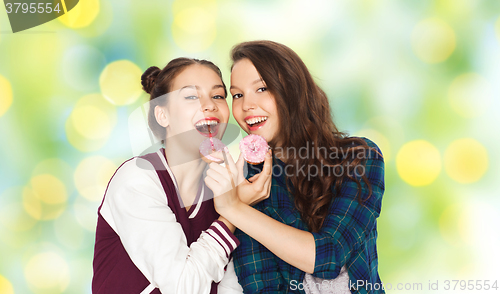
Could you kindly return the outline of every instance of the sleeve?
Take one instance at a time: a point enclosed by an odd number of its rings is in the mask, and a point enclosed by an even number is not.
[[[238,229],[235,233],[242,244],[233,252],[235,270],[240,283],[244,290],[244,293],[285,293],[287,286],[286,282],[279,269],[277,258],[273,253],[254,239]]]
[[[369,146],[374,149],[366,152],[367,159],[362,169],[358,170],[358,177],[359,181],[363,172],[372,188],[372,196],[365,202],[361,205],[357,199],[358,185],[353,181],[348,179],[344,181],[340,190],[340,194],[335,197],[330,207],[330,212],[324,222],[322,229],[318,232],[313,234],[315,240],[316,250],[315,266],[313,276],[325,279],[332,279],[338,276],[343,265],[345,265],[351,256],[353,256],[370,237],[371,232],[376,228],[376,220],[380,214],[381,204],[384,188],[384,162],[379,148],[372,142],[365,138]],[[361,197],[364,199],[368,196],[369,190],[365,183],[361,180]]]
[[[134,159],[127,162],[118,169],[109,184],[101,210],[101,214],[118,235],[125,249],[134,263],[154,287],[159,288],[162,293],[180,293],[184,294],[199,293],[209,293],[212,281],[220,282],[224,275],[224,268],[228,262],[230,254],[237,246],[239,242],[236,238],[225,226],[222,222],[215,221],[207,231],[202,232],[198,240],[194,242],[188,248],[186,238],[180,224],[176,221],[176,217],[168,205],[164,190],[154,169],[139,168],[137,161],[141,160],[141,168],[150,163],[142,159]]]
[[[227,266],[226,271],[223,278],[219,284],[218,285],[218,294],[242,294],[243,290],[241,286],[238,282],[238,279],[235,272],[234,267],[234,263],[232,259],[231,260]]]

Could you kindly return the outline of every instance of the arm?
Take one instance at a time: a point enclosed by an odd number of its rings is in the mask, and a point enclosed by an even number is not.
[[[256,240],[263,245],[278,257],[291,265],[300,269],[305,272],[312,273],[314,269],[315,253],[315,240],[312,233],[295,228],[282,223],[270,217],[248,205],[238,201],[232,208],[220,212],[234,225]],[[287,243],[287,247],[282,245]]]
[[[241,176],[242,162],[238,161],[237,167],[229,153],[227,156],[227,163],[232,173],[231,175],[225,168],[213,163],[211,163],[205,179],[206,184],[214,193],[214,201],[217,211],[236,227],[244,232],[263,245],[278,257],[295,267],[311,274],[314,268],[315,246],[314,238],[310,232],[305,231],[289,226],[270,217],[245,203],[237,194],[236,189],[232,188],[231,177],[239,179],[242,183]],[[265,162],[263,170],[257,180],[249,185],[259,187],[257,188],[251,187],[246,191],[266,191],[265,194],[269,195],[271,176],[271,156],[268,152]],[[302,254],[295,254],[300,251]],[[282,245],[287,243],[287,247]],[[212,156],[221,156],[215,154]]]
[[[224,274],[224,268],[228,262],[229,256],[236,246],[238,241],[222,222],[216,220],[210,228],[202,233],[197,241],[188,246],[184,233],[180,224],[176,221],[176,217],[168,206],[164,191],[154,169],[147,170],[138,168],[136,162],[132,160],[123,165],[116,173],[109,185],[101,211],[102,215],[119,236],[125,249],[136,266],[154,286],[160,288],[162,293],[209,293],[212,281],[220,281]]]
[[[322,230],[317,233],[311,233],[288,226],[238,201],[223,202],[218,209],[220,214],[225,216],[234,225],[254,238],[283,260],[291,265],[300,269],[305,272],[317,274],[323,272],[322,278],[333,278],[337,276],[341,268],[347,261],[349,256],[367,239],[375,224],[380,211],[380,205],[384,188],[383,172],[384,166],[382,157],[371,151],[370,156],[366,163],[366,176],[372,187],[372,196],[363,206],[355,199],[358,188],[354,181],[346,180],[343,185],[340,194],[336,196],[330,208],[330,213],[325,220]],[[366,198],[369,190],[362,181],[361,197]],[[369,145],[378,149],[375,144],[370,141]]]
[[[224,277],[218,285],[218,294],[239,294],[243,293],[243,290],[241,286],[238,282],[238,279],[235,272],[234,267],[234,263],[232,259],[227,265]]]

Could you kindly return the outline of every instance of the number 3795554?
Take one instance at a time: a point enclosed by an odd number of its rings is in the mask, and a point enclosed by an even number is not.
[[[54,3],[29,3],[31,4],[25,3],[6,3],[6,7],[7,13],[54,13],[52,12],[60,14],[61,10],[59,4],[61,3],[57,3],[54,8],[52,5]]]

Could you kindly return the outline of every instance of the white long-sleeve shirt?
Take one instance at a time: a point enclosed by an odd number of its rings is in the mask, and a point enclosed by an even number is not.
[[[238,282],[230,257],[231,252],[236,248],[239,242],[225,224],[217,220],[210,191],[202,182],[195,203],[187,212],[182,203],[175,180],[163,154],[163,149],[155,153],[129,160],[120,166],[108,185],[102,204],[99,209],[94,260],[94,276],[92,286],[93,293],[126,293],[121,291],[125,290],[129,293],[179,293],[183,294],[198,293],[223,293],[242,293],[242,289]]]

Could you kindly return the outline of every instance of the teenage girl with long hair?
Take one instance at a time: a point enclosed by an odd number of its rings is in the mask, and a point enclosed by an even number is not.
[[[231,94],[233,98],[232,110],[234,118],[246,133],[262,135],[268,142],[273,151],[272,184],[269,197],[252,207],[239,200],[255,197],[262,199],[262,193],[249,194],[249,190],[241,191],[235,189],[214,198],[217,211],[239,229],[236,234],[241,244],[234,253],[236,271],[239,281],[246,293],[314,293],[331,291],[336,288],[337,293],[384,293],[378,271],[378,262],[376,245],[377,233],[377,219],[380,213],[382,197],[384,190],[384,163],[380,150],[373,142],[365,138],[351,137],[339,131],[333,122],[329,102],[326,95],[317,85],[300,57],[288,47],[271,41],[255,41],[238,44],[232,51]],[[212,165],[215,176],[206,178],[207,185],[216,190],[218,186],[228,185],[227,176],[218,166]],[[260,167],[249,165],[250,175],[257,173],[263,178],[271,176],[271,169],[265,166],[261,174]],[[263,181],[245,184],[261,186],[253,189],[267,192]],[[242,173],[242,164],[238,163],[238,171]],[[233,166],[230,156],[228,162]]]

